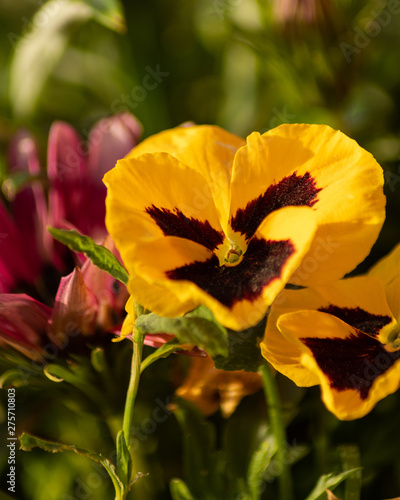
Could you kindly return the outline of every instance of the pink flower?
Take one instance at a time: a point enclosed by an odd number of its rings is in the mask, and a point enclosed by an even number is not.
[[[9,203],[9,211],[0,198],[0,293],[23,290],[26,284],[35,284],[40,277],[46,280],[56,270],[64,272],[68,269],[67,259],[72,260],[65,247],[54,241],[46,230],[46,225],[75,229],[92,237],[98,242],[104,239],[107,234],[104,223],[106,189],[101,180],[105,172],[113,167],[116,161],[126,155],[138,142],[142,131],[140,123],[130,113],[122,113],[103,119],[96,123],[89,133],[87,141],[83,141],[71,126],[63,122],[54,122],[49,133],[47,162],[48,196],[40,179],[43,174],[39,163],[37,147],[34,138],[26,131],[21,131],[16,134],[10,145],[9,154],[9,171],[12,180],[24,175],[31,176],[31,181],[15,195],[12,181],[6,181]]]
[[[107,273],[99,269],[87,260],[80,270],[78,266],[67,276],[62,278],[57,291],[53,309],[25,294],[0,294],[0,345],[7,345],[17,350],[27,357],[44,365],[59,355],[65,356],[70,352],[80,352],[88,341],[93,345],[101,345],[105,336],[121,326],[124,313],[124,306],[128,296],[126,287],[119,283]],[[103,246],[116,253],[115,247],[108,236]]]

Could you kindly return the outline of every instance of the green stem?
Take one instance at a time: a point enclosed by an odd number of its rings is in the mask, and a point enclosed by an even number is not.
[[[272,431],[276,441],[277,449],[277,453],[276,457],[279,463],[281,469],[281,473],[278,477],[279,484],[280,500],[294,500],[292,478],[290,468],[287,457],[288,453],[286,438],[285,426],[283,420],[279,396],[274,376],[268,363],[265,363],[261,368],[264,390],[268,406],[269,418]]]
[[[129,451],[134,437],[132,434],[133,428],[133,411],[139,383],[142,354],[143,349],[144,335],[140,333],[135,328],[134,332],[133,345],[133,349],[130,380],[126,400],[124,412],[122,429],[124,433],[125,441],[127,444]]]

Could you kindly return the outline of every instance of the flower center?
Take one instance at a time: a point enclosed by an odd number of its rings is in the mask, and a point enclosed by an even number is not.
[[[242,261],[246,248],[243,250],[241,246],[235,242],[228,238],[226,238],[223,244],[218,247],[216,254],[219,260],[219,265],[222,266],[232,267],[238,265]]]
[[[233,266],[238,264],[242,259],[243,252],[242,251],[236,244],[232,243],[231,242],[231,246],[226,253],[225,258],[224,256],[225,264],[225,265],[229,266]]]

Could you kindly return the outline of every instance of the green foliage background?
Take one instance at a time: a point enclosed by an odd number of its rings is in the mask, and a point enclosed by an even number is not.
[[[142,1],[116,0],[1,0],[0,11],[0,180],[6,176],[5,159],[7,144],[18,127],[28,127],[39,140],[44,165],[48,130],[53,120],[66,120],[84,137],[97,119],[123,109],[134,113],[143,124],[145,137],[186,121],[214,123],[243,136],[254,130],[264,131],[286,122],[324,123],[342,130],[374,155],[386,172],[387,218],[380,237],[367,260],[355,272],[363,272],[399,242],[400,182],[400,2],[345,0],[313,2],[322,10],[313,23],[302,22],[294,13],[295,0],[284,21],[277,14],[283,2],[262,0],[150,0]],[[339,422],[322,407],[318,388],[298,389],[289,381],[278,377],[287,419],[289,443],[306,446],[309,452],[292,467],[298,499],[306,498],[320,475],[362,464],[362,500],[390,498],[400,495],[400,471],[398,421],[400,398],[397,393],[385,399],[364,419],[352,422]],[[114,386],[106,394],[101,411],[68,387],[60,391],[56,383],[37,377],[33,388],[18,388],[17,409],[18,427],[41,436],[109,453],[121,413],[128,376],[129,354],[122,345],[112,345],[106,352],[108,370]],[[111,484],[88,460],[71,454],[53,455],[36,450],[29,453],[18,452],[19,498],[37,500],[81,498],[111,499]],[[176,418],[165,412],[168,418],[144,435],[137,464],[138,471],[151,472],[151,481],[138,480],[132,498],[169,500],[168,480],[184,476],[181,435]],[[262,393],[245,399],[228,422],[218,414],[208,420],[218,432],[217,450],[224,450],[230,459],[220,458],[240,476],[252,434],[265,433],[265,405]],[[155,363],[144,375],[140,388],[136,417],[139,428],[158,403],[168,401],[184,373],[187,360],[180,355]],[[264,498],[276,498],[276,481],[265,481]],[[6,470],[6,454],[2,447],[0,464]],[[342,491],[347,500],[359,498]],[[0,440],[5,444],[5,427]]]

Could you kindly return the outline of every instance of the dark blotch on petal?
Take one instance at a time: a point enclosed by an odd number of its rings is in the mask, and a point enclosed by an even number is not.
[[[280,277],[282,268],[289,257],[295,251],[294,246],[290,240],[276,241],[253,238],[250,242],[242,261],[238,265],[230,267],[219,265],[218,257],[214,256],[203,262],[195,262],[167,272],[167,278],[174,280],[187,280],[194,283],[224,305],[230,308],[237,302],[244,300],[254,301],[261,295],[263,288],[270,284],[273,280]]]
[[[254,235],[261,222],[272,212],[280,208],[288,206],[305,206],[312,207],[317,201],[317,193],[322,190],[316,187],[316,180],[307,172],[303,176],[297,175],[295,171],[293,174],[284,178],[279,182],[268,187],[266,192],[248,203],[245,209],[238,209],[235,216],[232,217],[230,223],[233,230],[245,235],[248,241]]]
[[[392,317],[385,315],[378,315],[370,313],[358,307],[354,308],[344,308],[333,305],[330,305],[326,307],[318,309],[319,311],[331,314],[353,327],[365,333],[376,336],[378,335],[381,329],[392,321]]]
[[[194,218],[185,216],[179,209],[175,208],[173,213],[168,209],[157,207],[153,205],[144,210],[149,214],[166,236],[175,236],[191,240],[204,246],[209,250],[213,250],[223,243],[224,237],[223,233],[216,230],[212,227],[208,221],[200,221]]]
[[[320,368],[329,379],[331,388],[342,392],[347,389],[356,390],[362,399],[366,399],[374,381],[394,364],[400,357],[400,351],[388,352],[380,342],[366,334],[356,331],[346,338],[304,338],[300,339],[312,352],[314,357]]]

